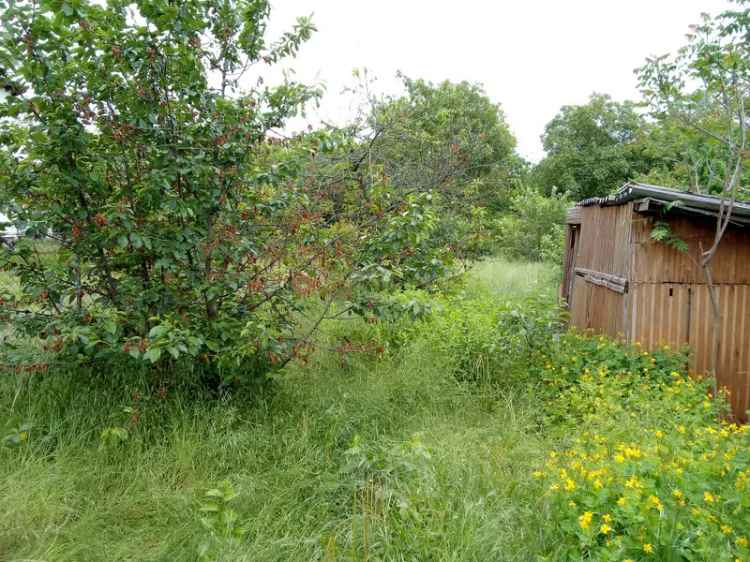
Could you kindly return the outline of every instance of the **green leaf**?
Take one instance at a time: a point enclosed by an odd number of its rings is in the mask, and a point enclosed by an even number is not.
[[[162,354],[162,348],[156,348],[152,347],[145,352],[144,357],[145,359],[149,360],[152,364],[157,362],[160,358]]]

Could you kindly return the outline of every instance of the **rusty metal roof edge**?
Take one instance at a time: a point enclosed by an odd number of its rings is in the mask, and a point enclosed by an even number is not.
[[[605,197],[594,197],[585,199],[577,203],[576,206],[583,207],[596,205],[603,206],[620,205],[633,200],[646,197],[657,199],[666,203],[679,202],[697,208],[712,210],[718,210],[722,202],[722,198],[710,195],[697,194],[654,185],[632,182],[627,182],[617,192]],[[736,201],[733,210],[733,215],[750,217],[750,203]]]

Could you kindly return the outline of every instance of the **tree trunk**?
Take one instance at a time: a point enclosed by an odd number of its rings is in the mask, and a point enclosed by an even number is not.
[[[722,324],[720,300],[718,289],[713,282],[712,272],[710,262],[704,262],[703,266],[704,274],[706,278],[711,304],[712,332],[711,349],[709,359],[709,373],[712,378],[712,392],[715,399],[718,395],[718,384],[717,380],[719,359],[721,350],[722,331]]]

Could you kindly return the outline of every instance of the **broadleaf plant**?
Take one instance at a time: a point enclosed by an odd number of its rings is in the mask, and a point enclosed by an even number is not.
[[[351,312],[366,311],[378,290],[433,282],[452,265],[447,245],[427,243],[436,226],[430,193],[393,189],[381,165],[362,166],[363,141],[349,130],[324,129],[286,138],[281,135],[285,122],[318,97],[320,90],[287,80],[274,88],[265,84],[262,70],[294,55],[315,29],[310,19],[302,18],[276,42],[265,39],[270,9],[267,0],[108,0],[24,0],[0,2],[0,82],[8,93],[0,102],[0,209],[26,234],[14,247],[1,250],[0,265],[20,279],[20,292],[0,302],[0,315],[28,333],[43,338],[46,349],[70,365],[72,360],[94,365],[126,360],[162,372],[180,373],[210,388],[263,376],[301,354],[334,301],[350,303]]]

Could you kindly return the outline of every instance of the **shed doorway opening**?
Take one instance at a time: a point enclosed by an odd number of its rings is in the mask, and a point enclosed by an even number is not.
[[[563,290],[562,296],[569,308],[571,305],[572,291],[575,275],[575,264],[577,251],[577,247],[580,231],[580,225],[576,224],[569,224],[566,248]]]

